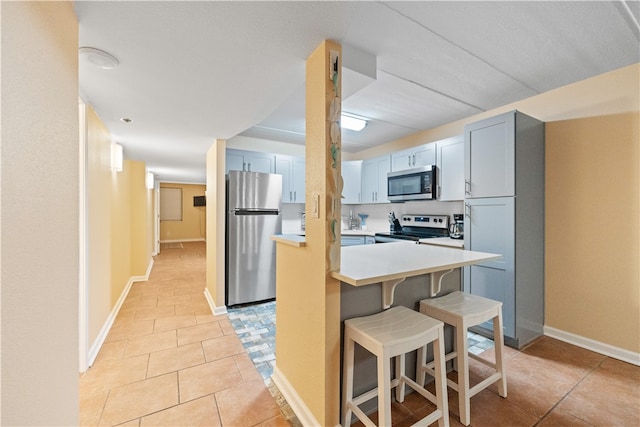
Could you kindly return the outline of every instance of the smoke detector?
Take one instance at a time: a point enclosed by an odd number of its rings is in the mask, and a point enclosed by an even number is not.
[[[109,70],[115,68],[120,62],[112,55],[102,50],[96,48],[90,47],[79,47],[79,55],[87,61],[93,65],[103,69]]]

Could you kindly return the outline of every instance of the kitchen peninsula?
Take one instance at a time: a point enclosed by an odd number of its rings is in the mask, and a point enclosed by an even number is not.
[[[479,252],[466,251],[456,248],[406,242],[394,242],[381,244],[346,247],[341,250],[341,269],[330,274],[340,281],[340,320],[341,324],[340,355],[341,361],[343,356],[343,324],[346,319],[374,314],[393,305],[401,305],[417,311],[420,300],[437,296],[441,296],[460,289],[460,279],[453,277],[447,281],[447,274],[464,266],[499,259],[501,255]],[[376,387],[376,357],[356,345],[354,371],[354,391],[356,395]],[[453,330],[449,327],[445,327],[445,352],[453,351]],[[413,376],[415,367],[415,355],[414,351],[406,356],[407,369],[409,376]],[[373,402],[367,402],[361,408],[367,412],[375,409]],[[432,358],[429,348],[427,358]]]
[[[332,276],[342,282],[356,287],[378,283],[382,283],[383,291],[383,308],[388,308],[393,302],[393,296],[396,286],[409,277],[431,274],[429,281],[430,297],[436,296],[441,291],[441,280],[444,275],[454,269],[482,262],[499,259],[501,255],[468,251],[444,247],[438,247],[430,245],[419,245],[409,242],[395,242],[390,243],[342,248],[341,256],[341,267],[339,271],[332,272]]]

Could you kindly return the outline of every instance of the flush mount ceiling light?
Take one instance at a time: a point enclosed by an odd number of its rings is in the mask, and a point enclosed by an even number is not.
[[[121,118],[120,117],[120,121],[127,124],[132,123],[132,119],[125,117]]]
[[[101,50],[96,48],[90,47],[80,47],[79,52],[80,56],[90,63],[102,69],[106,69],[107,70],[115,68],[120,62],[112,55],[107,52]]]
[[[348,115],[343,113],[341,116],[340,124],[342,128],[355,131],[360,131],[364,129],[368,122],[364,119],[350,115]]]

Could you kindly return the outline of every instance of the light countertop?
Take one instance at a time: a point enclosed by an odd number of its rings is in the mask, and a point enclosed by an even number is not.
[[[437,245],[441,246],[452,247],[461,249],[464,248],[464,240],[460,239],[453,239],[449,237],[443,237],[439,238],[434,238],[420,239],[420,243],[422,244]]]
[[[341,266],[340,271],[332,272],[330,276],[354,286],[361,286],[446,270],[501,258],[501,255],[463,250],[455,248],[432,245],[418,244],[411,242],[395,242],[391,243],[342,247],[341,252]]]
[[[388,232],[388,228],[387,230],[341,230],[341,235],[350,236],[374,236],[376,232]],[[300,235],[305,236],[305,230],[295,229],[289,230],[283,230],[282,235]]]

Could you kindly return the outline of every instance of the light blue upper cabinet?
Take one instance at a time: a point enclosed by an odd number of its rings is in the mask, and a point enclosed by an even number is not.
[[[459,136],[436,142],[437,148],[438,183],[439,189],[438,196],[438,200],[445,201],[459,201],[464,200],[465,181],[464,180],[464,135]]]
[[[292,167],[292,178],[291,185],[293,189],[294,203],[305,203],[306,189],[306,161],[304,157],[294,157]]]
[[[396,171],[414,168],[416,167],[432,165],[436,164],[436,143],[429,143],[392,153],[391,158],[391,163],[392,171]]]
[[[275,155],[267,153],[249,151],[232,149],[226,149],[226,162],[225,173],[227,173],[231,170],[236,170],[266,173],[275,173]]]
[[[342,204],[357,204],[361,203],[362,163],[361,159],[356,161],[343,161],[341,165],[342,171],[343,184],[342,197],[343,195]]]
[[[387,193],[387,175],[390,171],[391,163],[391,157],[387,155],[364,161],[362,165],[362,203],[384,203],[388,202]]]
[[[282,198],[282,203],[305,203],[305,158],[283,155],[275,155],[275,173],[282,175],[282,183],[283,187]]]
[[[468,198],[515,196],[515,112],[509,112],[465,126],[465,184]]]

